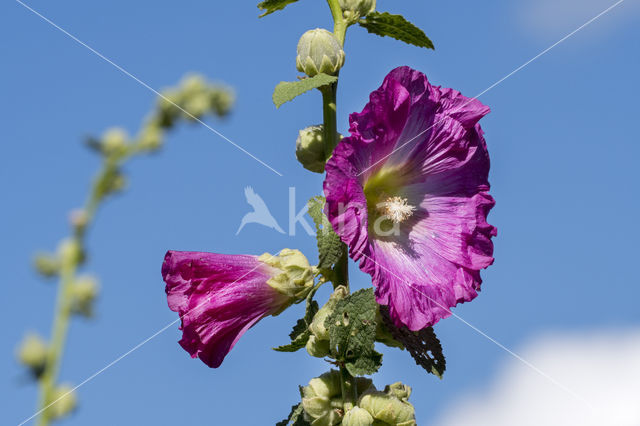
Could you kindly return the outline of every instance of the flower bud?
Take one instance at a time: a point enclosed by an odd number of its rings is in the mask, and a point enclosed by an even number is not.
[[[46,342],[38,335],[34,333],[28,333],[23,339],[17,351],[17,357],[20,363],[30,368],[36,377],[40,376],[44,369],[48,352],[48,348]]]
[[[101,144],[103,153],[108,156],[113,156],[118,157],[122,155],[126,152],[128,136],[125,130],[118,128],[111,128],[106,131],[103,135]]]
[[[307,386],[302,389],[302,402],[305,413],[305,418],[314,425],[334,425],[340,423],[343,411],[341,397],[341,380],[340,373],[334,369],[316,378],[312,379]]]
[[[298,70],[312,77],[320,73],[325,73],[331,75],[335,75],[344,64],[345,54],[339,41],[332,33],[324,29],[310,30],[303,34],[299,41],[297,48],[297,52],[296,65]]]
[[[163,138],[163,133],[159,125],[155,122],[151,122],[145,127],[139,137],[138,142],[142,150],[153,151],[158,149],[162,146]]]
[[[55,276],[59,273],[60,265],[59,259],[55,256],[47,253],[38,253],[34,258],[34,266],[37,272],[46,278],[50,278]]]
[[[79,278],[71,285],[71,311],[86,317],[91,317],[93,314],[93,305],[99,290],[99,285],[96,279],[91,276],[84,276]]]
[[[350,410],[346,413],[342,421],[342,426],[370,426],[374,423],[374,419],[369,412],[362,408],[355,406]]]
[[[77,400],[75,392],[71,386],[67,384],[63,384],[56,387],[51,394],[49,404],[53,404],[47,409],[50,417],[54,419],[59,419],[71,413],[77,407]]]
[[[309,329],[314,336],[320,340],[329,341],[329,330],[326,328],[325,323],[326,319],[331,315],[338,301],[344,298],[349,294],[347,288],[344,286],[338,286],[334,291],[327,302],[315,315],[309,327]]]
[[[403,426],[407,426],[416,425],[415,418],[415,412],[414,408],[410,403],[400,400],[394,396],[383,392],[374,391],[363,394],[357,405],[366,410],[372,415],[375,420],[383,422],[390,425]]]
[[[299,250],[291,249],[282,249],[277,257],[267,253],[260,256],[259,260],[273,267],[280,269],[282,272],[267,281],[270,286],[280,292],[294,299],[299,300],[305,297],[313,286],[315,274],[315,268],[311,266],[305,256]]]
[[[355,22],[360,18],[366,16],[375,10],[376,6],[376,0],[339,0],[340,7],[343,11],[343,15],[345,19],[349,22]]]
[[[220,87],[218,88],[213,88],[210,93],[211,105],[214,110],[219,116],[223,116],[227,115],[230,111],[235,101],[235,94],[229,89]]]
[[[68,265],[77,264],[81,261],[82,257],[82,252],[81,248],[79,244],[76,240],[72,239],[66,239],[61,242],[58,247],[58,253],[60,260],[61,265]]]
[[[78,230],[84,230],[88,223],[89,218],[85,209],[78,208],[71,211],[69,215],[69,221],[72,227]]]
[[[323,125],[314,125],[299,131],[298,137],[296,141],[296,156],[298,160],[303,166],[307,170],[318,173],[323,173],[326,161],[325,155],[324,132]],[[336,136],[339,141],[342,137],[338,132]]]
[[[315,335],[311,335],[309,338],[305,347],[310,356],[321,358],[329,355],[330,351],[330,347],[329,340],[322,340],[318,339]]]
[[[410,396],[412,390],[410,386],[402,384],[401,382],[397,382],[393,384],[386,386],[384,391],[389,395],[394,396],[400,400],[406,402]]]

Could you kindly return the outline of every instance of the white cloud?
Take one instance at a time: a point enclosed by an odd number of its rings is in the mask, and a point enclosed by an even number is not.
[[[614,4],[617,0],[523,0],[516,3],[519,26],[531,35],[548,41],[553,39],[557,39],[569,33]],[[592,23],[584,32],[600,35],[607,30],[619,28],[623,25],[634,21],[640,14],[640,3],[636,0],[626,0]]]
[[[640,330],[623,332],[619,330],[582,334],[553,334],[536,339],[526,345],[520,355],[554,379],[582,397],[589,405],[560,388],[519,361],[511,358],[502,366],[498,375],[486,389],[479,390],[459,399],[443,409],[441,418],[433,424],[443,426],[640,426]]]

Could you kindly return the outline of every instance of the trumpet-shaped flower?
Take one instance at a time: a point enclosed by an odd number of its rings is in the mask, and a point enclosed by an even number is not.
[[[165,281],[169,308],[178,313],[182,321],[183,336],[179,343],[193,358],[197,357],[210,367],[217,368],[242,335],[259,320],[269,315],[277,315],[291,304],[304,298],[313,284],[314,273],[307,260],[298,250],[283,249],[277,257],[267,254],[261,256],[216,254],[212,253],[167,251],[162,268],[162,276]]]
[[[486,222],[487,213],[496,204],[488,192],[489,158],[479,121],[490,110],[477,100],[465,97],[455,90],[432,86],[424,74],[407,67],[400,67],[391,72],[378,90],[374,91],[363,111],[350,116],[350,136],[341,140],[326,166],[327,173],[324,186],[327,203],[326,212],[335,230],[349,247],[350,256],[359,263],[360,268],[372,276],[378,303],[389,306],[390,316],[398,326],[405,325],[412,330],[419,330],[449,316],[451,306],[476,298],[481,282],[479,271],[493,263],[493,245],[491,240],[497,230]]]

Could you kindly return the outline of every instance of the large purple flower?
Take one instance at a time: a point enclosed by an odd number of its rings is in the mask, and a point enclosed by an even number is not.
[[[168,251],[162,266],[162,275],[165,282],[169,308],[179,313],[182,323],[183,336],[179,343],[194,358],[198,357],[210,367],[217,368],[242,335],[259,320],[269,315],[276,315],[292,303],[304,297],[313,283],[313,274],[305,257],[298,251],[285,249],[277,256],[228,255],[198,252]]]
[[[467,98],[456,91],[430,85],[425,75],[408,67],[400,67],[388,74],[381,87],[370,95],[370,100],[362,112],[350,115],[350,136],[340,141],[326,167],[327,173],[324,188],[327,201],[327,215],[335,230],[349,247],[350,256],[359,263],[361,269],[372,276],[378,302],[389,307],[391,317],[397,325],[405,325],[412,330],[419,330],[449,316],[451,306],[476,298],[481,282],[479,270],[493,263],[493,245],[491,240],[497,230],[486,222],[487,213],[496,204],[488,192],[489,158],[479,121],[490,109],[476,100]]]

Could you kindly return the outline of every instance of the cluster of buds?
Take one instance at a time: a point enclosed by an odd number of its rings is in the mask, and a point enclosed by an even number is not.
[[[162,93],[158,108],[158,115],[151,121],[163,128],[171,128],[177,119],[182,118],[193,121],[201,118],[210,111],[218,116],[224,116],[228,114],[234,102],[234,96],[230,89],[209,84],[203,77],[196,75],[192,75],[185,78],[177,89],[170,89]]]

